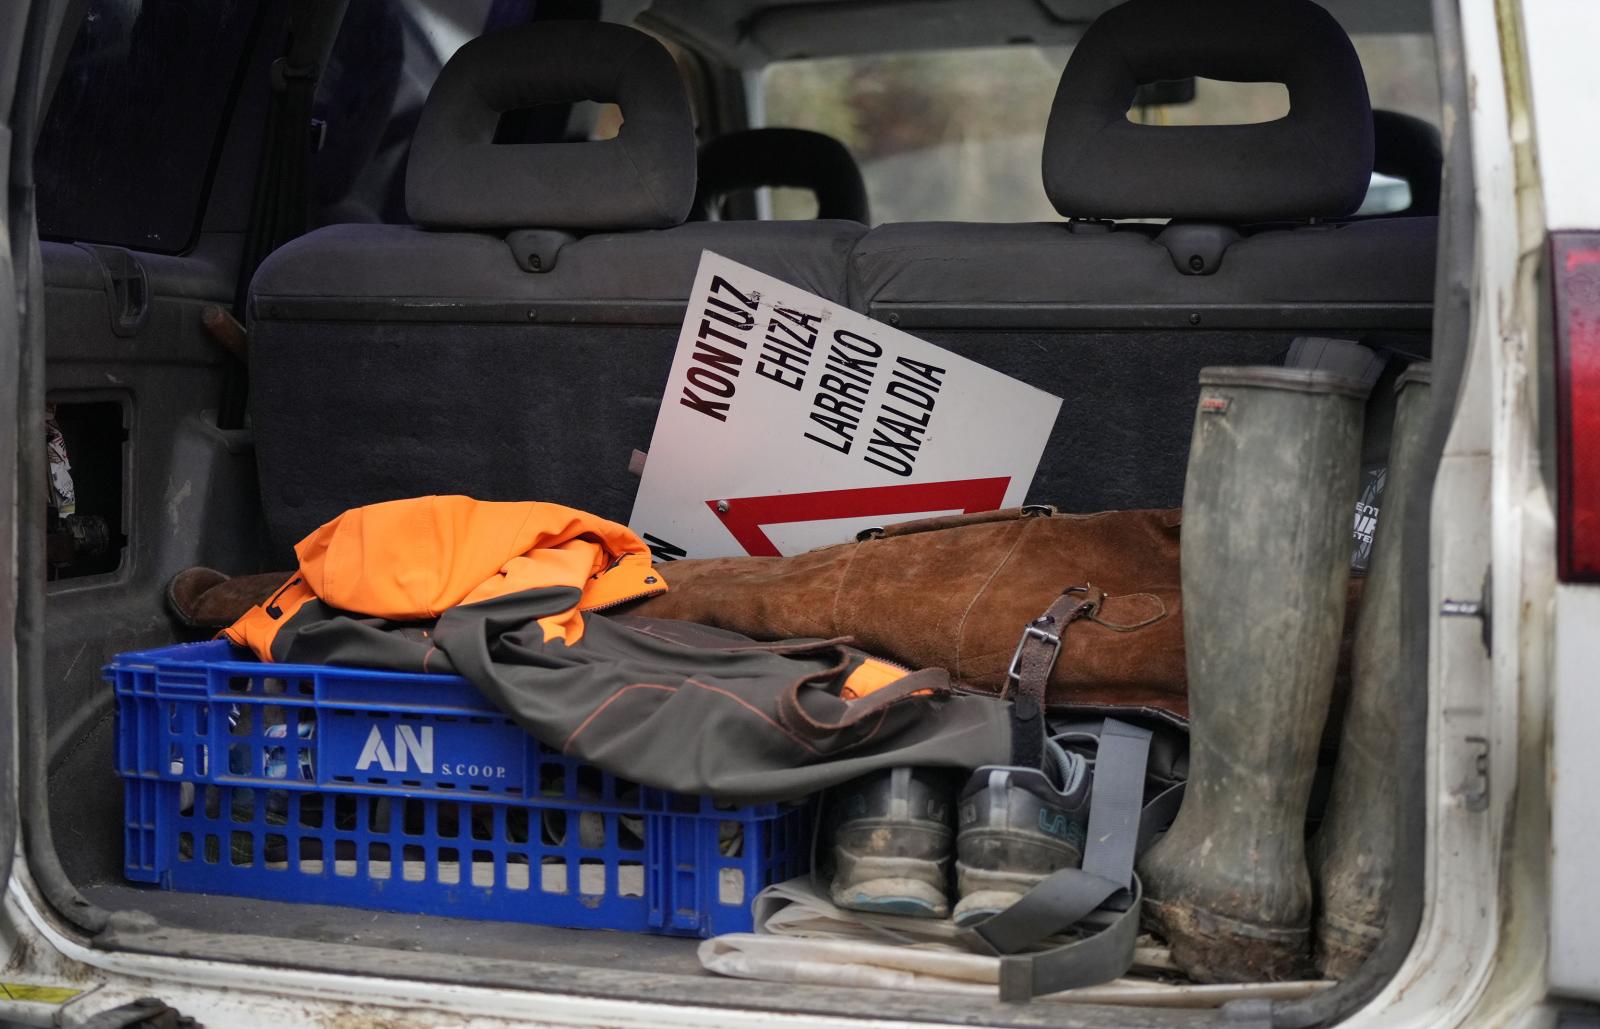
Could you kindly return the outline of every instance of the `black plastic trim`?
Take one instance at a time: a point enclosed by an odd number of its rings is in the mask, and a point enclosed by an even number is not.
[[[18,366],[16,524],[17,564],[16,649],[18,728],[46,724],[45,633],[46,454],[36,438],[21,432],[21,427],[44,425],[46,355],[42,259],[35,215],[31,157],[38,111],[38,91],[47,55],[54,52],[54,34],[62,28],[51,17],[55,4],[42,0],[31,8],[18,106],[19,116],[12,167],[12,194],[22,202],[20,225],[12,225],[13,257],[26,290]],[[85,899],[62,869],[51,829],[48,796],[48,744],[45,732],[19,732],[20,830],[30,872],[52,908],[79,927],[93,932],[103,927],[108,914]]]
[[[11,478],[0,495],[0,539],[10,539],[15,533],[16,456],[20,453],[15,412],[20,400],[16,386],[26,333],[20,286],[27,286],[36,248],[30,251],[32,215],[31,145],[37,97],[37,25],[44,20],[42,11],[13,8],[0,12],[0,39],[23,39],[21,48],[0,50],[0,97],[9,94],[11,109],[0,111],[0,164],[0,202],[5,204],[0,226],[7,232],[8,274],[0,276],[0,453],[5,455],[0,474]],[[16,742],[18,737],[16,665],[0,660],[0,723],[0,773],[0,889],[11,876],[19,819],[15,776]],[[0,555],[0,582],[14,582],[17,553],[8,547]],[[0,621],[0,655],[9,654],[14,647],[14,625]],[[0,612],[12,606],[12,597],[0,595]]]

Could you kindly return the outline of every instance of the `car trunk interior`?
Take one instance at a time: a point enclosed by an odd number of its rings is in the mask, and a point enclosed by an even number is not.
[[[350,316],[330,310],[319,275],[362,254],[359,237],[297,280],[279,267],[256,282],[250,344],[284,356],[268,367],[253,350],[249,369],[202,324],[209,304],[235,310],[251,279],[240,275],[271,90],[268,69],[281,47],[280,11],[254,20],[236,95],[223,112],[198,232],[167,254],[47,239],[42,245],[47,359],[44,390],[76,475],[76,521],[48,526],[44,646],[37,683],[23,678],[29,874],[66,925],[103,948],[447,982],[786,1012],[992,1025],[1191,1025],[1251,1010],[1252,998],[1298,1003],[1306,1025],[1338,1009],[1314,1007],[1321,985],[1172,986],[1104,1008],[1105,993],[1084,1001],[1002,1005],[993,996],[774,984],[713,976],[700,968],[697,939],[567,929],[166,891],[124,880],[124,819],[113,697],[101,670],[116,654],[206,638],[170,617],[166,588],[176,572],[198,565],[240,574],[289,568],[289,543],[338,509],[382,495],[393,461],[362,458],[372,438],[410,433],[406,409],[383,405],[384,392],[419,389],[353,358],[358,344],[403,357],[448,344],[468,348],[491,408],[516,404],[527,339],[555,348],[576,332],[559,372],[571,382],[600,381],[622,397],[616,415],[587,422],[609,437],[585,441],[550,468],[558,501],[626,521],[631,500],[627,453],[645,449],[683,306],[666,292],[627,302],[574,290],[588,307],[527,298],[443,316],[407,308],[356,339]],[[922,237],[923,225],[878,226],[846,243],[858,278],[837,291],[860,311],[1047,390],[1069,396],[1029,501],[1076,511],[1179,505],[1199,368],[1216,364],[1279,364],[1297,337],[1346,337],[1400,358],[1441,361],[1431,265],[1440,223],[1420,217],[1406,235],[1362,219],[1337,232],[1373,238],[1312,256],[1304,275],[1278,273],[1276,251],[1235,250],[1232,292],[1210,302],[1137,277],[1144,272],[1065,252],[1063,272],[1032,275],[1031,226],[969,225],[970,236]],[[638,23],[733,67],[752,68],[778,58],[887,48],[912,4],[844,3],[835,19],[810,12],[811,4],[656,2]],[[1107,3],[1007,3],[1014,25],[977,3],[934,5],[960,14],[916,24],[892,45],[909,50],[952,45],[950,33],[999,32],[991,42],[1069,46]],[[518,421],[517,436],[494,441],[492,417],[450,427],[448,440],[418,461],[419,493],[509,491],[499,473],[532,433],[555,431],[573,410],[553,402],[547,422]],[[1429,18],[1409,5],[1330,3],[1348,29],[1412,31]],[[713,235],[690,243],[784,265],[785,240],[722,243]],[[363,311],[404,292],[377,270]],[[1420,285],[1365,301],[1361,293],[1407,275]],[[1374,988],[1375,971],[1339,994],[1344,1009]],[[1400,273],[1383,256],[1394,247],[1427,263]],[[1156,239],[1158,226],[1123,226],[1118,234]],[[301,421],[281,412],[295,403],[324,413]],[[920,247],[930,254],[926,265],[895,264]],[[436,404],[417,417],[430,426],[447,417]],[[1321,226],[1282,228],[1301,242]],[[999,278],[1010,293],[998,299],[986,292]],[[577,245],[611,245],[595,235]]]
[[[226,957],[298,967],[340,968],[452,982],[554,987],[579,993],[834,1014],[1002,1024],[1179,1024],[1209,1018],[1218,989],[1235,998],[1250,995],[1229,987],[1189,987],[1190,997],[1162,996],[1160,1011],[1040,1001],[1025,1009],[988,999],[759,983],[713,976],[700,969],[696,939],[544,927],[166,891],[125,882],[123,795],[115,768],[116,728],[111,692],[100,671],[115,655],[203,637],[172,625],[164,590],[173,570],[198,565],[248,570],[271,566],[258,506],[249,431],[217,429],[214,411],[187,409],[142,398],[217,397],[222,391],[230,360],[199,330],[199,311],[208,294],[179,298],[168,294],[159,262],[151,260],[152,326],[168,325],[171,336],[159,339],[146,329],[136,355],[106,329],[104,301],[92,255],[78,248],[46,244],[47,301],[52,330],[51,395],[77,471],[96,444],[127,456],[120,473],[98,484],[125,497],[120,515],[133,528],[117,571],[78,574],[68,565],[50,585],[47,683],[48,815],[63,878],[97,911],[109,913],[93,939],[98,946],[200,957]],[[80,510],[89,513],[94,481],[80,475]],[[1262,995],[1293,999],[1310,991],[1289,983]],[[1165,1011],[1179,1002],[1198,1004],[1200,1012]],[[70,340],[72,354],[57,356],[54,340]]]

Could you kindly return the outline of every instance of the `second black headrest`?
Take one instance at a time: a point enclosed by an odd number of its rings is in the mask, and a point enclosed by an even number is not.
[[[1373,110],[1375,136],[1374,171],[1404,180],[1409,187],[1411,202],[1403,213],[1411,215],[1438,215],[1441,194],[1443,159],[1441,134],[1438,128],[1420,118],[1394,111]]]
[[[1059,213],[1072,217],[1115,218],[1157,217],[1236,222],[1343,216],[1358,208],[1369,186],[1374,154],[1370,103],[1360,62],[1346,33],[1324,9],[1309,0],[1131,0],[1098,17],[1074,48],[1060,81],[1049,118],[1043,152],[1044,189]],[[1254,125],[1142,126],[1126,118],[1138,85],[1191,76],[1230,81],[1284,83],[1290,96],[1290,112],[1282,118]]]
[[[412,220],[429,227],[487,229],[542,228],[583,230],[657,228],[680,224],[688,213],[695,191],[695,134],[686,91],[672,57],[656,39],[629,27],[601,22],[548,21],[479,37],[463,45],[442,69],[428,97],[413,139],[406,175],[406,206]],[[505,144],[493,142],[502,115],[510,111],[582,100],[616,103],[624,120],[616,137],[600,141]]]
[[[817,219],[846,219],[866,224],[870,222],[868,195],[860,168],[842,142],[822,133],[794,128],[764,127],[728,133],[708,141],[700,148],[698,188],[693,216],[704,220],[718,201],[729,193],[774,186],[810,189],[817,199]]]

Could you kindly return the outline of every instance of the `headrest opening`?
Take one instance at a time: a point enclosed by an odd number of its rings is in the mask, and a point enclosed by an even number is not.
[[[412,220],[428,227],[474,229],[549,228],[581,230],[660,228],[680,224],[688,213],[695,191],[695,134],[686,92],[673,59],[656,39],[629,27],[599,22],[548,21],[469,40],[445,65],[429,94],[413,140],[406,175],[406,206]],[[510,111],[580,100],[618,104],[624,121],[615,138],[588,142],[494,144],[501,116]]]
[[[1178,218],[1229,222],[1341,217],[1358,208],[1369,186],[1373,159],[1372,115],[1362,67],[1348,36],[1328,13],[1310,0],[1132,0],[1106,12],[1089,27],[1069,58],[1052,105],[1043,150],[1044,186],[1053,205],[1063,216],[1091,218]],[[1290,93],[1290,113],[1270,122],[1237,125],[1153,126],[1131,123],[1126,116],[1139,84],[1191,76],[1242,82],[1282,82]]]

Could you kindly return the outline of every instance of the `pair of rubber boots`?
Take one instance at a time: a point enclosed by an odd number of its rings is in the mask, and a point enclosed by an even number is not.
[[[1168,940],[1174,962],[1201,983],[1300,979],[1314,972],[1340,979],[1360,966],[1380,938],[1392,878],[1397,803],[1395,715],[1405,683],[1399,656],[1400,542],[1408,491],[1426,434],[1429,397],[1427,365],[1413,365],[1400,376],[1386,483],[1354,640],[1351,690],[1328,808],[1308,861],[1305,828],[1311,786],[1331,697],[1342,634],[1367,384],[1320,371],[1280,368],[1219,368],[1203,370],[1184,499],[1181,556],[1184,626],[1191,711],[1189,783],[1173,827],[1138,862],[1145,893],[1145,921]]]
[[[899,768],[866,776],[840,787],[833,799],[831,900],[839,907],[864,912],[928,918],[952,917],[965,926],[1004,909],[1053,871],[1081,865],[1092,784],[1088,760],[1051,742],[1046,745],[1045,769],[1002,766],[979,768],[963,784],[947,770]],[[957,902],[951,906],[952,858]]]

